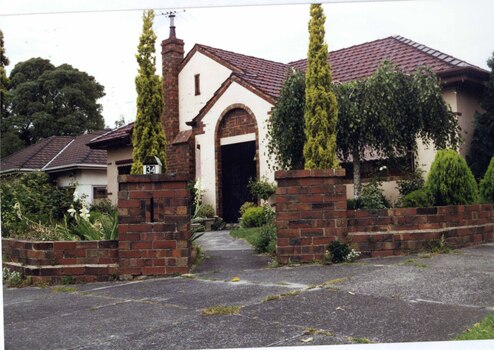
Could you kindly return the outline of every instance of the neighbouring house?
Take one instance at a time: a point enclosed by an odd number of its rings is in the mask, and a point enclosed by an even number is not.
[[[167,172],[188,175],[192,180],[201,177],[205,201],[215,206],[217,213],[227,221],[236,221],[240,204],[251,198],[246,186],[249,179],[265,177],[272,181],[275,174],[268,164],[266,123],[279,95],[286,76],[293,69],[305,70],[307,63],[306,59],[285,64],[197,44],[184,57],[184,42],[175,36],[175,27],[171,25],[169,38],[162,42],[162,71],[163,75],[164,111],[162,117],[167,139]],[[465,142],[460,151],[462,155],[467,154],[471,138],[473,115],[478,108],[484,86],[490,72],[400,36],[392,36],[328,53],[335,82],[344,82],[369,77],[383,60],[390,60],[406,72],[411,72],[421,65],[428,65],[441,80],[443,97],[457,115]],[[116,203],[118,190],[117,175],[128,173],[132,160],[131,136],[133,127],[132,123],[95,138],[89,143],[89,147],[108,150],[109,197]],[[417,162],[427,172],[436,151],[420,144]],[[395,178],[390,177],[385,185],[387,191],[392,197],[397,195]],[[348,195],[353,194],[350,175],[348,174]]]
[[[41,171],[47,172],[59,187],[75,187],[75,191],[89,203],[94,204],[103,199],[107,198],[107,155],[105,150],[91,149],[86,145],[90,140],[107,132],[107,130],[103,130],[78,136],[53,136],[40,140],[35,144],[1,159],[0,166],[0,176],[10,176],[26,172]]]

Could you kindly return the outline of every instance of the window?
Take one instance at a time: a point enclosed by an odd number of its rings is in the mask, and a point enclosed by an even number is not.
[[[106,186],[97,186],[99,187],[94,186],[93,189],[93,204],[97,204],[106,199],[108,195]]]
[[[118,169],[118,175],[126,175],[130,174],[132,165],[126,165],[124,166],[119,166]]]
[[[196,74],[194,77],[195,93],[196,97],[198,95],[200,95],[200,74]]]

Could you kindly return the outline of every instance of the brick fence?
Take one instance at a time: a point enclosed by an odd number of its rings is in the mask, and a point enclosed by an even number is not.
[[[141,175],[135,176],[125,175],[119,177],[119,214],[118,241],[27,241],[12,239],[2,239],[2,252],[5,266],[26,276],[32,276],[34,282],[58,283],[69,277],[75,282],[84,282],[103,281],[118,277],[125,279],[138,276],[163,276],[189,272],[191,263],[189,191],[187,187],[187,178],[170,175]]]
[[[494,242],[494,205],[489,204],[481,205],[466,205],[420,208],[402,208],[379,210],[347,210],[348,241],[357,249],[363,252],[363,256],[388,256],[430,249],[432,244],[443,237],[449,247],[458,248],[488,242]]]
[[[189,201],[190,193],[187,187],[187,177],[183,176],[161,175],[121,175],[119,179],[119,197],[118,201],[119,213],[119,267],[120,275],[126,277],[145,275],[170,275],[189,272],[191,264],[190,219],[190,212]]]
[[[380,210],[347,210],[346,188],[343,182],[344,170],[296,170],[276,172],[275,177],[278,183],[276,195],[276,205],[277,209],[276,220],[278,237],[277,242],[277,253],[279,261],[284,264],[293,261],[309,262],[322,260],[329,243],[336,239],[349,243],[358,250],[362,251],[363,256],[382,256],[399,255],[429,249],[433,242],[443,237],[448,246],[457,248],[494,241],[494,204],[449,206],[425,208],[400,208]]]
[[[28,241],[5,238],[2,241],[3,266],[27,276],[32,276],[34,282],[46,281],[52,283],[62,282],[64,278],[70,277],[79,282],[104,281],[116,276],[118,272],[118,241]]]

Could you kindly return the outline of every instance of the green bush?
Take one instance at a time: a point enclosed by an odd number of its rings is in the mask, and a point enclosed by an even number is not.
[[[337,240],[333,240],[329,245],[328,250],[330,254],[331,260],[333,263],[337,263],[344,262],[346,258],[351,252],[351,250],[348,244],[342,243]]]
[[[9,236],[18,233],[22,233],[28,230],[29,223],[25,220],[21,220],[19,216],[19,211],[32,222],[39,223],[43,225],[51,225],[62,220],[67,211],[73,203],[73,189],[65,189],[57,187],[45,172],[32,172],[14,176],[2,178],[0,186],[2,232],[2,236]]]
[[[201,204],[198,209],[196,215],[196,217],[203,218],[211,218],[215,216],[215,210],[213,206],[209,204]]]
[[[246,210],[240,219],[240,225],[245,228],[256,227],[261,227],[267,223],[267,219],[265,211],[263,207],[251,207]]]
[[[478,199],[478,189],[476,181],[466,162],[458,153],[450,149],[438,151],[429,173],[426,183],[426,187],[431,194],[434,205],[458,205],[475,203]]]
[[[247,202],[243,203],[239,210],[240,216],[243,216],[246,210],[253,207],[257,207],[256,206],[253,202]]]
[[[276,192],[276,185],[272,183],[268,182],[266,178],[262,178],[261,180],[256,180],[250,179],[248,185],[248,187],[250,191],[253,196],[259,199],[266,200],[272,195]]]
[[[432,200],[430,192],[426,188],[422,188],[414,191],[406,195],[400,199],[399,204],[400,207],[428,207],[432,206]]]
[[[494,203],[494,157],[492,157],[489,165],[483,179],[481,180],[479,185],[480,189],[480,193],[482,200],[487,202]]]
[[[404,179],[397,182],[397,187],[401,197],[403,197],[413,192],[424,188],[425,184],[423,173],[422,169],[417,169]]]
[[[389,208],[390,204],[383,194],[383,192],[380,187],[380,182],[375,179],[374,178],[371,182],[366,184],[362,186],[362,191],[361,196],[359,200],[361,202],[362,208],[369,209],[382,209]],[[357,206],[359,204],[357,200],[356,202]]]
[[[265,253],[274,254],[276,249],[276,238],[277,240],[276,231],[276,227],[272,225],[266,225],[261,227],[259,234],[256,238],[253,243],[256,253]]]

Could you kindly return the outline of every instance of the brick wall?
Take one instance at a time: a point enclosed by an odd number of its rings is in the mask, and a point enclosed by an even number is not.
[[[399,208],[380,210],[347,210],[345,185],[343,183],[344,170],[297,170],[276,172],[275,177],[278,183],[276,195],[276,222],[278,231],[277,246],[277,253],[279,261],[284,264],[293,261],[309,262],[323,259],[324,252],[332,240],[337,239],[348,243],[368,257],[399,255],[430,249],[432,244],[443,236],[448,247],[457,248],[483,243],[494,242],[494,204],[449,206],[425,208]]]
[[[189,272],[191,244],[189,240],[190,234],[189,193],[187,187],[187,178],[169,175],[125,175],[119,177],[119,257],[120,275],[127,276],[154,275],[169,275]]]
[[[494,241],[494,205],[490,204],[483,205],[466,205],[423,208],[400,208],[380,210],[348,210],[347,214],[348,220],[348,240],[357,249],[363,252],[363,256],[383,256],[398,255],[430,249],[431,245],[443,236],[448,247],[457,248]]]
[[[322,261],[326,249],[329,243],[337,238],[343,240],[347,231],[346,210],[346,188],[341,179],[345,174],[344,170],[297,170],[293,171],[279,171],[274,174],[278,184],[276,195],[277,254],[280,263],[285,264],[291,261],[311,262],[315,260]]]
[[[61,282],[65,276],[73,277],[76,282],[83,282],[104,281],[118,274],[118,241],[28,241],[3,238],[2,243],[2,253],[5,260],[4,265],[10,269],[32,277],[34,282],[44,281],[51,283]]]

